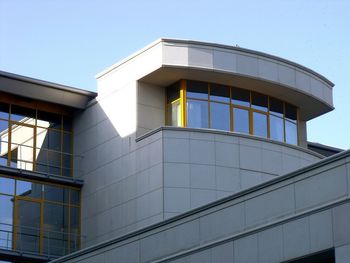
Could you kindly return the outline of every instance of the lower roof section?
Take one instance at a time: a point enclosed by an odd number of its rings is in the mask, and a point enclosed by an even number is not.
[[[346,151],[322,160],[317,163],[212,203],[151,226],[85,249],[53,261],[54,262],[110,262],[114,261],[131,262],[200,262],[204,259],[211,258],[212,262],[222,262],[220,258],[230,262],[280,262],[292,260],[335,248],[335,252],[347,248],[350,254],[350,151]]]
[[[41,80],[31,78],[6,72],[0,71],[0,91],[1,91],[15,95],[33,99],[57,104],[79,109],[84,109],[88,102],[97,96],[96,93],[66,86]]]

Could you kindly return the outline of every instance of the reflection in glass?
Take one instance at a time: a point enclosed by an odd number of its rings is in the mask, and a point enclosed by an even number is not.
[[[171,122],[170,125],[173,126],[180,127],[181,125],[181,111],[180,100],[179,100],[172,102],[169,106],[169,107],[168,111],[170,115],[169,117]]]
[[[17,214],[16,212],[17,217],[16,221],[18,226],[16,229],[17,232],[16,237],[16,250],[22,250],[26,251],[40,253],[40,203],[33,202],[24,200],[17,200],[17,206],[16,204]]]
[[[230,91],[228,87],[222,85],[212,84],[210,88],[210,100],[228,103],[230,102]]]
[[[274,140],[280,141],[284,141],[284,130],[283,119],[275,116],[274,115],[270,115],[270,138]]]
[[[79,249],[79,208],[73,207],[71,207],[70,216],[70,234],[71,232],[70,239],[70,251],[71,253]]]
[[[44,237],[43,244],[44,254],[49,252],[53,255],[58,255],[58,256],[66,254],[68,249],[68,206],[56,204],[49,203],[45,202],[44,205]]]
[[[208,100],[208,84],[204,82],[194,81],[187,81],[187,88],[186,95],[187,93],[187,98],[191,98],[204,99]]]
[[[34,158],[33,154],[34,142],[34,130],[32,127],[21,125],[15,125],[15,124],[11,126],[11,159],[17,160],[16,164],[16,168],[27,170],[33,170],[33,164]]]
[[[269,102],[270,106],[269,107],[270,113],[280,117],[283,117],[283,102],[281,101],[270,97]]]
[[[265,95],[258,93],[252,92],[252,108],[257,109],[263,111],[267,111],[268,103],[268,97]]]
[[[256,112],[253,112],[253,133],[254,135],[263,137],[267,138],[267,115]]]
[[[63,203],[68,203],[68,196],[69,190],[65,188],[58,187],[50,185],[44,185],[44,199],[50,201],[58,202]]]
[[[180,98],[180,82],[178,82],[172,85],[167,88],[167,103],[170,103]]]
[[[192,100],[188,99],[187,102],[187,126],[193,128],[208,128],[208,102],[206,101]]]
[[[15,187],[14,188],[15,182],[15,180],[13,179],[2,177],[0,177],[0,193],[4,194],[13,195],[14,195],[14,191]],[[1,212],[3,210],[0,210],[0,214]]]
[[[236,108],[234,108],[233,111],[234,131],[236,132],[249,133],[249,111],[244,109]]]
[[[36,116],[35,111],[34,109],[27,108],[15,105],[11,105],[11,117],[10,115],[11,120],[21,122],[30,121],[32,125],[35,125],[32,120],[35,119]],[[31,122],[30,120],[31,118]]]
[[[230,129],[230,106],[226,104],[211,102],[210,105],[210,128],[229,131]]]
[[[292,144],[297,145],[298,141],[297,134],[297,127],[295,122],[291,122],[286,120],[285,122],[286,136],[286,142]]]
[[[297,111],[296,107],[293,106],[287,103],[285,103],[285,111],[286,109],[285,116],[286,118],[292,120],[297,120]]]
[[[49,112],[45,112],[38,110],[37,115],[37,125],[40,126],[47,128],[61,129],[61,115]]]
[[[232,88],[232,103],[236,105],[246,106],[249,107],[250,105],[250,93],[249,91],[237,88]]]
[[[7,166],[8,154],[8,143],[4,142],[0,142],[0,165]]]
[[[38,184],[33,182],[26,181],[16,180],[16,195],[19,196],[24,197],[41,198],[42,192],[42,184]]]
[[[8,120],[9,118],[9,104],[4,103],[0,103],[0,117],[1,119],[5,119]]]
[[[12,249],[13,225],[13,196],[9,196],[1,195],[0,193],[0,248],[11,249]]]

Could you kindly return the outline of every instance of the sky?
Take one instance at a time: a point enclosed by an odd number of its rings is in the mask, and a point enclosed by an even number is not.
[[[161,37],[188,39],[233,45],[264,52],[284,58],[303,65],[323,75],[335,84],[333,95],[335,110],[308,123],[308,140],[344,149],[350,149],[350,91],[348,78],[350,74],[350,0],[229,0],[90,0],[0,0],[0,70],[89,90],[96,91],[96,82],[94,76],[99,72]]]

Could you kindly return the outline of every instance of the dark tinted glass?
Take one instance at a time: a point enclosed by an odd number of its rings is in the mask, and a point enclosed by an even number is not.
[[[186,89],[187,97],[189,98],[208,99],[208,84],[204,82],[192,81],[187,81],[187,91]]]
[[[230,90],[228,87],[221,85],[211,84],[210,91],[210,100],[212,100],[229,103],[230,101]]]
[[[74,205],[79,205],[80,201],[80,197],[79,192],[78,190],[70,190],[70,203]]]
[[[9,104],[1,103],[0,104],[0,118],[3,119],[9,119]]]
[[[67,131],[71,132],[72,130],[72,120],[71,118],[67,116],[63,116],[63,128],[66,132]]]
[[[265,95],[253,92],[252,93],[252,108],[259,109],[257,110],[267,111],[268,101],[268,97]]]
[[[297,109],[296,107],[291,105],[287,103],[285,105],[285,111],[286,109],[285,116],[285,117],[291,120],[297,120]]]
[[[278,116],[283,117],[283,102],[281,101],[270,97],[269,104],[270,102],[270,113],[271,113]]]
[[[35,118],[35,110],[33,109],[23,107],[14,105],[11,105],[11,120],[17,121],[21,121],[25,118]],[[34,124],[33,122],[32,124]]]
[[[62,118],[61,115],[53,113],[48,112],[38,111],[37,119],[38,118],[37,123],[38,121],[37,125],[40,126],[47,128],[51,128],[60,129],[61,127]]]
[[[178,82],[168,87],[166,91],[167,95],[167,103],[170,103],[175,100],[179,98],[180,96],[180,82]]]
[[[58,202],[63,203],[68,203],[68,194],[69,190],[67,189],[54,186],[50,185],[44,185],[44,199],[46,200]]]
[[[249,91],[237,88],[232,88],[232,103],[238,105],[245,106],[249,107],[250,105],[250,93]]]
[[[26,181],[22,181],[18,180],[16,182],[16,195],[19,196],[26,197],[41,198],[42,192],[42,185],[40,184],[35,183]]]

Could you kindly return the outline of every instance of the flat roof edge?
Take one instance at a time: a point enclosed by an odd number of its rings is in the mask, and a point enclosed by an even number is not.
[[[42,80],[37,79],[8,72],[2,71],[0,71],[0,77],[3,77],[12,79],[25,82],[34,84],[64,91],[74,93],[85,96],[93,98],[97,96],[97,93],[95,92],[90,91],[78,88],[76,88],[60,84]]]

